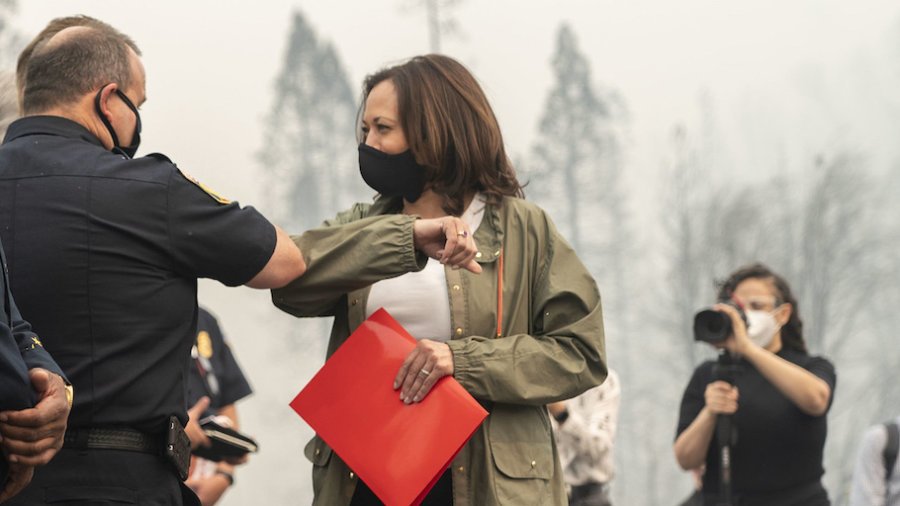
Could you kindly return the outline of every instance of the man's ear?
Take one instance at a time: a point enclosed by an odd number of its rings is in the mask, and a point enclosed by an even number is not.
[[[105,116],[108,121],[111,121],[112,117],[112,113],[109,109],[108,104],[110,96],[114,94],[118,87],[118,84],[114,83],[109,83],[100,89],[99,108],[101,113]]]

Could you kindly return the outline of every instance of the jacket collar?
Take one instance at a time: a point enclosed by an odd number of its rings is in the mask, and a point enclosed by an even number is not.
[[[3,142],[4,144],[18,138],[33,135],[50,135],[83,140],[103,148],[101,141],[81,124],[66,118],[58,116],[26,116],[15,121],[9,125]]]
[[[475,242],[479,249],[475,260],[480,263],[491,263],[497,260],[500,254],[503,236],[503,232],[500,222],[500,211],[501,204],[487,204],[484,211],[485,215],[474,236]],[[398,197],[387,197],[379,196],[373,203],[369,211],[369,216],[398,213],[402,211],[402,199]]]

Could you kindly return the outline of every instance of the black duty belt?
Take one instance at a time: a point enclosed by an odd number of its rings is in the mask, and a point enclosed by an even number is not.
[[[80,428],[67,430],[64,440],[63,448],[74,449],[103,449],[132,451],[160,455],[164,447],[163,434],[153,435],[129,428],[98,428]]]

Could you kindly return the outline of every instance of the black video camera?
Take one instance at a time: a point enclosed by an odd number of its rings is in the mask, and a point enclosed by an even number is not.
[[[728,314],[712,309],[706,309],[700,311],[694,316],[694,340],[715,344],[720,343],[727,339],[732,333],[732,323]],[[744,310],[732,300],[723,300],[722,303],[736,308],[744,323],[747,324],[747,319]]]

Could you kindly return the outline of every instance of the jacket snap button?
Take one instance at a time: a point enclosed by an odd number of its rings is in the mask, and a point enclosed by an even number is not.
[[[351,473],[350,471],[349,476],[351,480],[354,479],[355,475],[352,471]]]
[[[457,328],[455,332],[457,336],[461,336],[463,334],[463,330],[460,326],[459,328]]]

